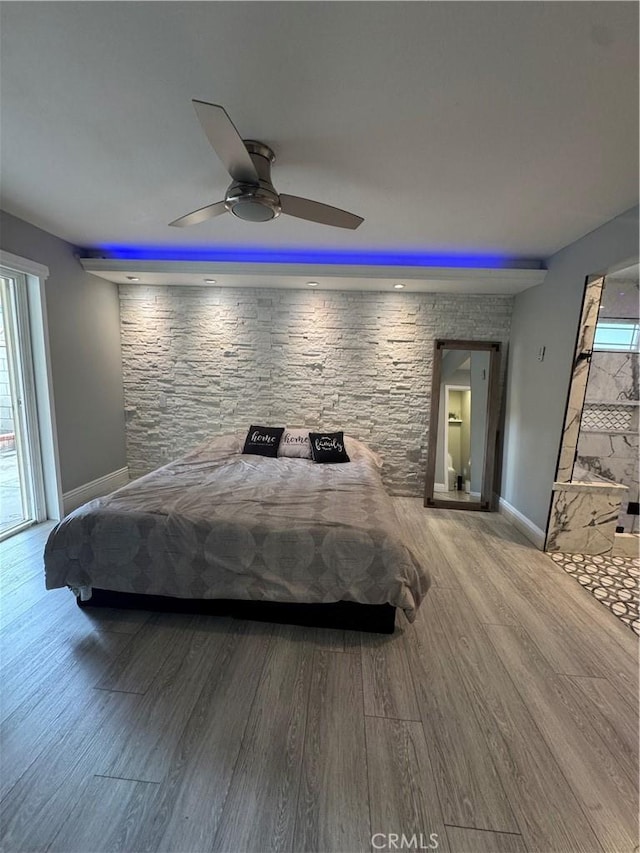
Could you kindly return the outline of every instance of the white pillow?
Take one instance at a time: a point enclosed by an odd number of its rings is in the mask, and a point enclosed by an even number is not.
[[[311,459],[311,448],[309,438],[309,431],[305,429],[291,429],[286,427],[278,448],[278,456],[283,457]]]

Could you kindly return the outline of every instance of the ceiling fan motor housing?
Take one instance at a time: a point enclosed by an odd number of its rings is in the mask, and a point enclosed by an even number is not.
[[[261,222],[276,218],[281,212],[280,199],[271,182],[271,164],[275,161],[275,156],[272,150],[262,143],[252,140],[243,140],[258,174],[259,178],[258,184],[233,181],[225,193],[225,205],[228,211],[237,217],[246,221]]]

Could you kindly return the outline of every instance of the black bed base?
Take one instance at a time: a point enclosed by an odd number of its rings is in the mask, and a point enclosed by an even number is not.
[[[80,608],[105,607],[186,613],[207,614],[275,623],[389,634],[393,633],[395,625],[395,609],[391,604],[370,605],[344,601],[324,604],[307,604],[217,599],[185,599],[162,596],[120,592],[93,588],[91,598],[85,601],[76,600]]]

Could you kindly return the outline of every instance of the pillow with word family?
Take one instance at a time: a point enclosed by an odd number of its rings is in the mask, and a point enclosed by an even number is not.
[[[312,457],[308,430],[300,429],[291,429],[287,427],[282,437],[278,451],[278,457],[285,457],[311,459]]]
[[[276,458],[278,452],[278,448],[285,428],[278,427],[278,428],[256,425],[251,425],[246,437],[242,453]]]
[[[336,463],[351,462],[345,448],[343,431],[338,432],[310,432],[309,436],[311,447],[312,458],[317,463]]]

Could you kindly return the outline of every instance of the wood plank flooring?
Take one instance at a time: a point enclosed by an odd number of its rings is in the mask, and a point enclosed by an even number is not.
[[[211,617],[78,608],[67,590],[45,591],[41,554],[50,524],[32,528],[0,545],[2,688],[0,696],[0,849],[5,853],[52,852],[287,853],[368,853],[375,850],[436,850],[455,853],[632,853],[638,844],[638,639],[560,567],[535,549],[500,515],[424,509],[418,499],[396,498],[395,505],[406,542],[433,565],[433,586],[412,625],[399,613],[394,636],[281,626]]]

